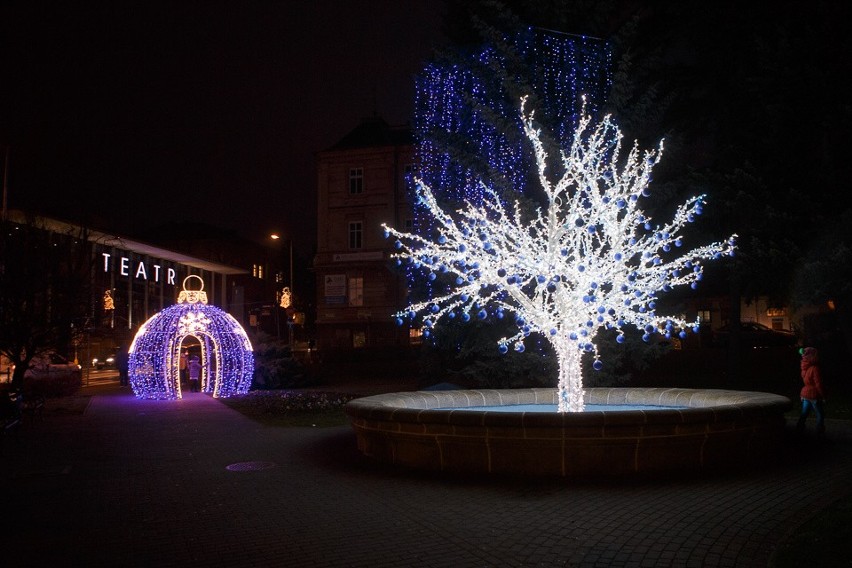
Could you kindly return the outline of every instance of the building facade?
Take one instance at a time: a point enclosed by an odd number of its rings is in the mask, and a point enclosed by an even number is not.
[[[250,270],[192,256],[129,238],[80,227],[60,220],[31,216],[12,210],[8,215],[11,223],[28,224],[51,235],[51,241],[60,247],[85,235],[90,263],[90,278],[86,288],[90,297],[89,308],[84,320],[77,323],[68,355],[84,364],[94,356],[101,355],[130,340],[142,324],[161,310],[175,303],[189,275],[200,278],[210,303],[230,313],[246,328],[250,322],[250,306],[257,301],[249,295],[258,288]],[[200,281],[191,277],[186,284],[187,289],[199,290]],[[269,303],[274,298],[270,291]]]
[[[406,346],[410,343],[409,328],[395,325],[393,315],[406,305],[407,290],[405,277],[390,259],[392,243],[383,237],[382,223],[410,230],[414,221],[408,192],[414,161],[414,151],[410,129],[390,126],[380,118],[374,117],[364,121],[331,148],[317,153],[318,209],[318,230],[317,251],[314,261],[317,291],[316,342],[319,349],[349,349],[367,347]]]

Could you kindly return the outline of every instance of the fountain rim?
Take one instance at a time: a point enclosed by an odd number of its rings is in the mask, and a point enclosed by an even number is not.
[[[558,413],[518,411],[475,411],[476,407],[485,407],[536,404],[557,405],[558,388],[500,389],[481,389],[438,391],[417,391],[388,393],[364,397],[348,402],[344,409],[350,417],[372,420],[389,420],[406,422],[497,426],[520,425],[590,425],[624,423],[711,422],[784,412],[793,406],[790,399],[781,395],[763,392],[716,389],[599,387],[585,389],[584,400],[586,404],[605,405],[652,405],[666,408]]]

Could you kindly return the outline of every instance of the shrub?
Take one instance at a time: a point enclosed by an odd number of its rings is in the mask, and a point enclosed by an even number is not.
[[[29,377],[25,378],[24,387],[24,392],[41,395],[46,398],[55,398],[73,395],[82,387],[82,375],[78,373],[53,376],[33,378]]]

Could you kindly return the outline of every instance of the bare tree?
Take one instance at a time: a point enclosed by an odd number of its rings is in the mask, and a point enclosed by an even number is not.
[[[675,251],[683,246],[682,228],[700,214],[704,196],[694,196],[678,207],[672,220],[659,225],[639,209],[639,201],[647,195],[653,167],[659,162],[662,149],[641,152],[635,143],[622,164],[620,131],[609,116],[592,128],[590,116],[584,116],[576,129],[571,147],[561,154],[561,171],[551,177],[540,130],[534,125],[533,113],[525,113],[523,98],[520,111],[525,134],[534,149],[540,184],[546,197],[546,207],[525,219],[518,202],[508,208],[493,190],[482,183],[482,202],[469,202],[453,215],[442,209],[429,187],[421,182],[418,187],[419,199],[435,222],[435,234],[426,236],[400,232],[385,225],[386,234],[397,236],[398,257],[426,270],[431,281],[448,274],[450,283],[430,299],[412,304],[402,316],[422,313],[425,335],[441,317],[464,319],[515,316],[518,332],[499,341],[499,349],[505,353],[510,345],[522,352],[526,336],[536,332],[548,340],[555,350],[559,366],[559,412],[584,410],[581,355],[592,352],[596,370],[602,366],[594,340],[600,328],[621,330],[628,324],[644,330],[647,341],[653,333],[682,334],[698,323],[656,313],[657,295],[679,285],[696,286],[703,274],[702,261],[733,253],[733,237],[677,255]]]
[[[33,358],[52,350],[60,350],[68,347],[76,330],[80,330],[89,310],[92,263],[86,229],[67,225],[48,226],[45,220],[32,217],[21,220],[3,222],[0,238],[0,352],[8,358],[15,367],[11,382],[14,388],[22,388],[25,372]]]

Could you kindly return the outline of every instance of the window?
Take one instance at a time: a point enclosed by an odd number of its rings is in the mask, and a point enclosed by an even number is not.
[[[348,285],[348,290],[349,306],[363,306],[363,285],[364,287],[363,277],[355,277],[349,278]]]
[[[261,279],[263,278],[263,266],[259,264],[253,264],[252,273],[254,277]]]
[[[412,218],[406,218],[403,222],[403,226],[404,232],[413,233],[414,225],[414,219]]]
[[[711,320],[711,314],[710,310],[698,310],[698,319],[699,323],[703,325],[710,324]]]
[[[349,222],[349,249],[362,249],[362,237],[363,231],[362,226],[362,222],[359,221],[355,222]]]
[[[414,176],[416,175],[416,171],[413,164],[410,163],[403,166],[403,175],[404,181],[408,184],[413,184],[414,180]]]
[[[362,348],[366,347],[366,331],[354,331],[352,336],[353,342],[353,348]]]
[[[407,191],[413,189],[415,186],[415,178],[417,174],[417,170],[413,164],[405,164],[403,168],[403,175],[402,186],[401,191]]]
[[[409,342],[413,345],[422,343],[422,328],[409,328]]]
[[[361,194],[363,191],[363,168],[351,168],[349,171],[349,194]]]

